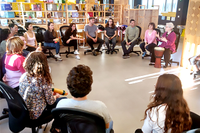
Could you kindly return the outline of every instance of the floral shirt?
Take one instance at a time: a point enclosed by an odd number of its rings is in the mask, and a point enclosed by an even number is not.
[[[19,86],[20,87],[19,92],[19,93],[22,97],[24,100],[29,111],[30,119],[37,119],[42,113],[45,108],[46,108],[47,104],[52,105],[55,101],[55,100],[52,93],[51,85],[46,84],[42,84],[42,80],[41,79],[37,79],[37,80],[33,77],[27,77],[27,73],[25,73],[21,76]],[[30,83],[28,82],[29,80],[30,82]]]

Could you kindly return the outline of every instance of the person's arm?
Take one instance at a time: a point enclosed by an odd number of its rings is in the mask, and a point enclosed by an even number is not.
[[[107,36],[108,40],[109,38],[106,33],[106,30],[104,30],[104,34],[106,38]]]
[[[130,27],[127,27],[125,31],[125,40],[127,44],[128,41],[128,28]]]
[[[35,47],[27,43],[28,41],[27,33],[28,35],[27,31],[24,35],[25,41],[26,41],[26,45],[30,47]]]
[[[110,38],[113,39],[116,35],[117,37],[117,28],[115,26],[115,34]]]
[[[166,43],[166,46],[171,46],[175,44],[176,39],[176,35],[173,31],[173,33],[171,33],[170,37],[166,38],[166,42],[165,40]]]
[[[46,85],[48,84],[44,85],[43,86],[43,90],[46,101],[49,105],[55,104],[53,103],[56,101],[56,97],[53,96],[51,85]]]
[[[22,74],[25,73],[25,68],[24,70],[23,64],[25,60],[26,59],[22,56],[19,57],[14,61],[15,65]]]
[[[131,41],[131,43],[135,41],[139,36],[139,30],[136,26],[135,35],[135,36]]]
[[[35,48],[37,48],[38,47],[36,37],[36,36],[34,32],[35,40]]]

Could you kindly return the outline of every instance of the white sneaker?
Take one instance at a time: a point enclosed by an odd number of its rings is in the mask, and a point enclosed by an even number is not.
[[[79,55],[76,55],[76,59],[80,60],[80,59]]]
[[[61,58],[59,54],[56,54],[55,57],[57,58]]]
[[[74,54],[77,55],[80,53],[76,50],[75,52],[74,50]]]
[[[58,61],[62,61],[62,58],[57,58]]]

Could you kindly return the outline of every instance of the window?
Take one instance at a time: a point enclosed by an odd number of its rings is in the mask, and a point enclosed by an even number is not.
[[[177,10],[177,6],[178,0],[173,0],[173,3],[172,12],[176,12]]]
[[[165,11],[167,12],[171,12],[172,10],[172,0],[167,0],[166,7]]]
[[[159,14],[160,16],[162,11],[163,13],[165,10],[165,2],[164,1],[166,0],[154,0],[154,5],[159,5]]]

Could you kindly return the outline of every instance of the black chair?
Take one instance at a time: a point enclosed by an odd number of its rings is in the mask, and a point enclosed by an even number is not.
[[[21,30],[25,30],[23,27],[19,26],[18,27],[18,31]]]
[[[18,36],[24,36],[24,33],[27,31],[23,29],[19,30],[18,31]]]
[[[176,39],[175,44],[176,48],[175,53],[176,53],[179,45],[180,37],[180,33],[178,31],[174,31],[174,32],[176,35]],[[178,66],[179,66],[179,62],[177,61],[173,61],[173,59],[171,57],[169,64],[171,68],[172,63],[176,63],[177,65]],[[173,52],[173,54],[174,54],[174,53]]]
[[[36,34],[37,32],[37,30],[41,27],[37,26],[33,26],[33,30]]]
[[[61,122],[60,128],[61,126],[61,131],[64,133],[68,133],[66,132],[71,131],[71,133],[105,133],[105,128],[106,130],[105,123],[104,119],[100,116],[96,114],[78,109],[66,108],[57,108],[52,110],[53,118],[54,116],[55,121],[59,121],[60,124]]]
[[[157,33],[157,34],[161,35],[161,33],[160,29],[156,28],[155,29]],[[150,54],[147,54],[143,57],[141,58],[144,59],[144,57],[148,57],[151,56],[151,52]],[[159,42],[157,40],[157,46]]]
[[[36,38],[37,42],[42,44],[43,48],[44,49],[48,51],[44,53],[47,54],[47,58],[54,58],[57,62],[57,58],[53,55],[54,54],[50,51],[56,48],[45,46],[44,45],[44,34],[46,30],[45,28],[39,28],[37,31]]]
[[[140,26],[136,26],[139,30],[139,36],[138,36],[136,45],[139,45],[142,40],[140,37],[141,35],[141,30],[142,30]],[[138,57],[141,53],[141,51],[135,51],[133,50],[129,53],[134,53],[138,55]],[[134,47],[133,48],[134,50]]]
[[[22,131],[25,127],[28,127],[32,129],[32,133],[33,133],[37,132],[36,128],[41,126],[43,124],[50,122],[53,118],[53,116],[51,114],[45,117],[44,121],[43,122],[35,120],[31,120],[29,114],[29,112],[26,105],[24,101],[18,92],[14,89],[8,86],[4,83],[0,81],[0,92],[2,93],[6,100],[9,108],[9,129],[13,132],[18,132]]]
[[[70,52],[70,47],[73,45],[69,45],[65,42],[68,40],[65,40],[65,32],[68,30],[69,26],[61,26],[60,29],[61,38],[62,42],[63,45],[69,47],[67,48],[69,49],[64,52],[60,52],[60,54],[66,54],[66,57],[67,59],[69,54],[74,54],[74,50],[73,52]]]

